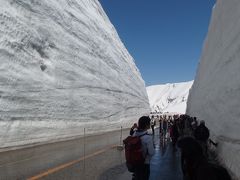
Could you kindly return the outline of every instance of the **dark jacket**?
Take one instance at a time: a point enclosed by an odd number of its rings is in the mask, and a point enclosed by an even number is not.
[[[209,136],[209,130],[204,124],[200,124],[195,130],[194,133],[194,137],[197,139],[195,140],[206,142],[208,140]]]
[[[196,167],[195,172],[193,178],[193,180],[231,180],[231,177],[228,172],[225,168],[219,165],[215,164],[205,161],[198,163],[198,167]]]

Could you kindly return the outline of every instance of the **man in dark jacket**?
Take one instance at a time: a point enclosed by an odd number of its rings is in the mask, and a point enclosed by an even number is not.
[[[178,141],[178,146],[181,150],[181,162],[184,179],[193,180],[231,180],[231,178],[227,170],[223,167],[217,164],[215,164],[208,162],[206,157],[204,155],[201,146],[198,141],[197,141],[192,137],[184,137]]]
[[[202,146],[204,155],[207,157],[207,144],[210,134],[209,135],[209,130],[205,125],[205,123],[202,119],[200,122],[200,125],[196,128],[194,132],[194,136],[196,139],[200,144]]]

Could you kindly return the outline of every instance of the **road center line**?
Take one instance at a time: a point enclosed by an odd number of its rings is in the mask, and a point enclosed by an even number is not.
[[[90,158],[103,153],[109,150],[110,149],[115,148],[118,146],[116,145],[112,145],[114,146],[110,146],[106,148],[95,152],[79,159],[63,164],[54,168],[48,169],[48,170],[37,175],[29,178],[26,179],[28,180],[37,180],[44,177],[59,171],[71,166],[82,161]]]

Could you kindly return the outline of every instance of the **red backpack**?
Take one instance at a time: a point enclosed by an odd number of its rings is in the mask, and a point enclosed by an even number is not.
[[[129,172],[134,172],[135,167],[140,165],[144,164],[145,158],[143,155],[142,148],[141,137],[147,134],[148,133],[138,136],[128,136],[123,142],[125,146],[125,152],[126,164]]]

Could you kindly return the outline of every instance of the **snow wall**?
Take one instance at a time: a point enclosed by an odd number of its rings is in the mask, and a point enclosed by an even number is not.
[[[189,95],[187,107],[187,113],[205,121],[211,132],[211,136],[215,138],[219,143],[217,150],[222,160],[229,169],[240,179],[240,117],[240,0],[217,0],[214,8],[208,34],[203,49],[202,55],[194,83]]]
[[[83,134],[83,127],[88,128],[88,133],[92,133],[117,129],[121,126],[128,127],[141,116],[151,112],[144,82],[132,58],[124,46],[100,4],[97,0],[33,0],[29,1],[21,0],[0,0],[0,118],[0,148],[57,140],[77,136]]]
[[[166,112],[180,114],[185,114],[186,110],[186,106],[187,100],[189,94],[189,90],[191,87],[193,83],[193,81],[187,81],[189,82],[174,83],[170,83],[159,85],[148,86],[147,88],[147,92],[149,99],[151,110],[153,112],[159,112],[168,113]]]

